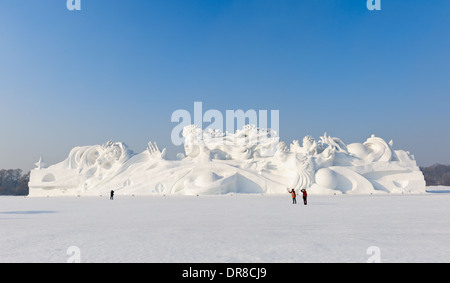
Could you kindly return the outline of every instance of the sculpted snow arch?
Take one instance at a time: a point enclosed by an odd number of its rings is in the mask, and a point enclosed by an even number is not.
[[[56,180],[55,176],[51,173],[48,173],[42,178],[42,182],[55,182]]]

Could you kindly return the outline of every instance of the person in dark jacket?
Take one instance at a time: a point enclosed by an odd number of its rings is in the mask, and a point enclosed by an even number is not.
[[[110,200],[113,200],[114,196],[114,190],[111,190],[110,195]]]
[[[307,205],[307,193],[306,189],[302,189],[301,191],[303,194],[303,199],[304,205]]]

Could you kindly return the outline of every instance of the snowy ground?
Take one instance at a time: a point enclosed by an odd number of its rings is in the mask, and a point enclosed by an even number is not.
[[[310,196],[308,205],[304,206],[299,198],[297,205],[292,205],[289,194],[278,196],[247,195],[201,196],[116,197],[112,202],[106,197],[52,197],[48,198],[0,197],[0,262],[65,262],[76,254],[82,262],[319,262],[365,262],[375,254],[383,262],[450,262],[450,192],[444,188],[435,188],[433,193],[418,195],[366,195]],[[75,246],[79,253],[67,253],[70,246]],[[371,246],[377,247],[375,253],[366,253]]]

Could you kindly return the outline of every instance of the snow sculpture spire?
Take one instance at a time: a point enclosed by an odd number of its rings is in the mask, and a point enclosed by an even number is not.
[[[34,164],[38,167],[35,169],[41,170],[39,169],[44,169],[46,165],[46,164],[41,156],[39,160],[37,163]]]

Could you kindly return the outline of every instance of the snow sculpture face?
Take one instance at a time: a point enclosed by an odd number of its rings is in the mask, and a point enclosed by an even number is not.
[[[115,162],[119,161],[119,160],[123,153],[123,151],[120,145],[120,144],[112,142],[113,141],[108,141],[108,142],[102,145],[102,151],[99,155],[99,156],[96,160],[96,164],[97,164],[103,168],[108,169],[110,169]]]
[[[198,130],[197,126],[193,125],[190,125],[183,128],[182,135],[184,138],[184,147],[186,156],[194,158],[198,156],[200,152],[199,141],[203,137],[198,137]]]

